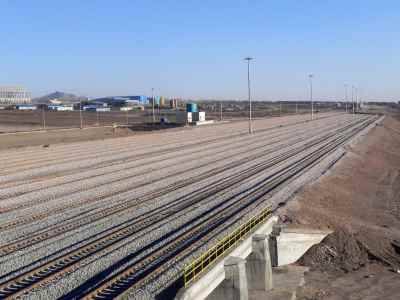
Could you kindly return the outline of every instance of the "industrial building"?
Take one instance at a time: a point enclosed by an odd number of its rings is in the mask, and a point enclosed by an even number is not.
[[[93,99],[89,102],[101,104],[105,103],[110,106],[116,106],[137,105],[144,105],[149,104],[149,100],[147,96],[111,96],[113,97],[108,97]]]
[[[16,86],[12,87],[0,87],[0,105],[8,105],[27,104],[31,104],[31,93],[27,91],[22,87],[19,87]]]

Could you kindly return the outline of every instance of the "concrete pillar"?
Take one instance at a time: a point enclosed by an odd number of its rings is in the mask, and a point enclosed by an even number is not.
[[[225,278],[223,282],[207,297],[207,300],[248,300],[248,291],[246,269],[246,261],[242,258],[230,256],[224,262]]]
[[[269,244],[270,255],[272,267],[277,267],[278,265],[278,246],[277,239],[281,232],[281,226],[277,225],[274,225],[271,233],[268,240]]]
[[[249,288],[251,289],[267,291],[273,289],[272,266],[269,245],[269,236],[262,234],[257,234],[252,237],[252,252],[247,259],[246,264],[247,275]]]

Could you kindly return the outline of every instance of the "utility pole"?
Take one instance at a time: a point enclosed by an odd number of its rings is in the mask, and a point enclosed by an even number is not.
[[[83,128],[83,124],[82,109],[82,100],[80,100],[80,107],[79,111],[80,115],[80,127],[81,129]]]
[[[314,112],[313,95],[313,84],[312,80],[314,76],[315,75],[311,74],[309,76],[310,89],[310,93],[311,109],[311,120],[314,120]]]
[[[222,121],[222,102],[220,102],[220,121]]]
[[[345,84],[345,110],[347,114],[348,110],[348,102],[347,104],[348,100],[348,86],[349,85]]]
[[[154,92],[154,88],[152,88],[152,116],[153,124],[155,124],[155,105]]]
[[[298,103],[296,100],[295,106],[296,112],[296,116],[298,113]]]
[[[43,130],[46,130],[46,121],[45,110],[45,106],[43,103],[42,108],[42,122]]]
[[[250,80],[250,61],[254,59],[250,57],[246,57],[245,60],[247,61],[248,73],[247,71],[248,79],[248,92],[249,110],[249,134],[251,134],[253,133],[252,120],[252,110],[251,97]]]
[[[99,114],[98,107],[96,107],[96,118],[97,126],[101,125],[100,124],[99,119]]]
[[[353,116],[355,115],[355,111],[354,100],[354,88],[356,87],[352,86],[352,93],[351,97],[352,103],[352,110]]]
[[[358,90],[359,89],[355,88],[355,111],[356,113],[358,109],[357,104],[358,106]]]

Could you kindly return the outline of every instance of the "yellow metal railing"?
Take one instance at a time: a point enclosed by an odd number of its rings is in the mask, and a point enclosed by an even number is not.
[[[252,218],[233,232],[218,242],[218,244],[211,248],[184,268],[184,281],[185,287],[194,280],[215,261],[220,257],[226,254],[229,250],[235,246],[241,241],[260,224],[264,222],[271,214],[271,207],[267,207],[258,215]]]

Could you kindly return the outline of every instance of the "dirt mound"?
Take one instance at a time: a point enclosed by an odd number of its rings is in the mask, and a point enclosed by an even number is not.
[[[320,244],[314,246],[308,250],[298,262],[301,265],[308,266],[315,270],[326,271],[341,271],[348,272],[357,270],[368,263],[375,262],[379,262],[389,266],[396,270],[400,268],[400,242],[388,239],[381,236],[377,236],[373,232],[352,234],[343,229],[339,229],[325,238]]]
[[[321,243],[310,248],[298,262],[299,264],[312,267],[310,269],[325,271],[343,271],[348,272],[357,270],[368,262],[368,253],[364,246],[359,242],[355,236],[343,230],[339,230],[327,236]]]
[[[299,294],[299,299],[399,299],[400,292],[399,277],[400,261],[400,112],[395,118],[387,117],[382,124],[371,130],[367,137],[357,144],[346,148],[348,154],[323,177],[313,184],[305,187],[280,213],[285,222],[321,229],[329,228],[335,231],[321,243],[313,247],[297,262],[310,267],[311,271],[306,276],[306,284]]]

